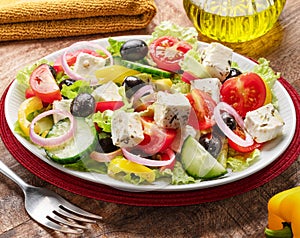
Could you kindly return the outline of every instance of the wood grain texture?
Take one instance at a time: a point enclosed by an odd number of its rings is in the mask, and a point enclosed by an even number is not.
[[[67,192],[43,181],[23,168],[9,153],[0,140],[1,160],[20,175],[26,181],[34,185],[46,187],[60,194],[75,204],[89,211],[102,215],[104,220],[92,226],[80,237],[98,237],[105,238],[120,237],[124,238],[157,237],[188,237],[219,238],[263,237],[263,232],[267,222],[267,203],[270,197],[281,191],[300,184],[299,159],[280,175],[266,184],[256,189],[240,195],[216,202],[182,207],[140,207],[121,205],[90,199]],[[254,59],[264,57],[271,61],[271,66],[277,71],[281,72],[283,77],[300,93],[300,72],[299,68],[300,56],[300,21],[299,17],[300,9],[300,0],[288,1],[287,2],[282,14],[273,29],[265,35],[250,42],[239,44],[227,44],[237,52]],[[110,36],[111,34],[101,34],[87,36],[28,41],[4,42],[0,43],[0,96],[14,78],[19,69],[52,52],[68,46],[76,41],[97,39]],[[67,237],[64,235],[40,226],[29,217],[24,208],[24,200],[22,192],[12,181],[0,174],[0,238],[20,237]],[[181,0],[157,0],[158,13],[146,29],[114,34],[115,36],[133,34],[151,34],[155,26],[164,20],[170,20],[183,26],[192,26],[183,9]],[[213,41],[199,34],[199,40],[209,42]],[[68,237],[79,237],[69,235]]]

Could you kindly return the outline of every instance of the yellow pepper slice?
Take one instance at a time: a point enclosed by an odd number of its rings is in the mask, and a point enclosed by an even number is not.
[[[170,87],[171,89],[173,83],[172,83],[171,79],[167,78],[163,79],[152,79],[151,82],[153,85],[156,91],[163,91],[170,90]]]
[[[18,121],[21,129],[26,136],[29,136],[29,127],[31,122],[27,120],[28,115],[33,112],[39,110],[43,108],[43,104],[40,98],[39,98],[35,96],[30,98],[29,98],[22,102],[18,110]]]
[[[95,76],[99,81],[100,84],[108,83],[106,82],[113,81],[111,82],[122,84],[123,80],[124,82],[125,77],[135,75],[140,73],[141,72],[131,69],[130,69],[120,65],[111,65],[113,66],[108,66],[100,69],[95,72]]]
[[[117,157],[111,160],[108,166],[108,174],[113,176],[118,173],[123,172],[127,174],[132,173],[144,179],[150,183],[154,182],[155,178],[155,172],[149,168],[145,166],[128,160],[121,156],[117,156]]]
[[[275,195],[269,200],[268,207],[268,229],[276,231],[277,230],[283,229],[283,223],[286,222],[291,224],[292,231],[293,237],[298,238],[300,237],[300,202],[299,204],[300,198],[300,186],[290,189],[286,190]]]
[[[272,93],[270,88],[267,83],[265,83],[266,91],[266,96],[265,100],[264,105],[268,104],[272,102]]]

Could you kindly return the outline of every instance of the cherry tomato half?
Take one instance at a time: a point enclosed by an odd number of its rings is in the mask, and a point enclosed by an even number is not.
[[[216,102],[212,99],[210,95],[198,89],[192,89],[191,92],[186,95],[192,107],[192,110],[189,117],[188,124],[199,130],[205,130],[211,128],[215,123],[213,119],[213,112],[216,105]]]
[[[58,86],[54,77],[49,67],[50,66],[46,64],[42,64],[36,68],[32,73],[30,76],[30,87],[36,96],[40,98],[44,103],[51,103],[55,100],[60,100],[63,98],[62,97],[59,86]]]
[[[191,49],[193,49],[191,45],[184,41],[180,41],[180,40],[174,37],[168,36],[165,36],[158,38],[151,43],[150,43],[149,47],[149,51],[150,55],[155,63],[157,64],[157,67],[165,70],[175,72],[181,69],[179,63],[183,58],[185,53]]]
[[[262,147],[263,143],[259,143],[254,141],[254,143],[250,146],[244,147],[237,144],[228,138],[228,145],[233,149],[239,152],[243,153],[247,153],[251,152],[255,149],[260,149]],[[239,136],[244,139],[245,137],[245,135],[242,129],[238,127],[232,131]]]
[[[176,130],[172,129],[168,129],[160,128],[149,118],[143,116],[142,121],[144,129],[144,139],[138,146],[138,148],[142,150],[144,152],[149,155],[153,155],[159,152],[161,152],[167,149],[171,144],[174,140],[176,135]]]
[[[233,107],[237,111],[241,117],[245,117],[246,113],[250,111],[254,110],[264,105],[266,97],[266,88],[265,84],[263,80],[259,75],[255,73],[250,72],[248,73],[242,74],[236,77],[231,78],[225,81],[220,90],[221,100],[227,103]]]

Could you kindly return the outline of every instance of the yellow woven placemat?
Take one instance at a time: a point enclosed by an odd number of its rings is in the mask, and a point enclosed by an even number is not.
[[[145,28],[151,21],[155,15],[157,10],[155,5],[154,0],[65,0],[0,0],[0,41],[32,39],[60,37],[115,32]]]

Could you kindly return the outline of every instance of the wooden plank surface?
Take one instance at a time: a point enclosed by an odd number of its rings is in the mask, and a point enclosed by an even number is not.
[[[277,192],[299,185],[299,159],[283,173],[279,176],[261,187],[243,194],[217,202],[181,207],[141,207],[113,204],[87,198],[70,193],[43,181],[29,172],[16,161],[6,149],[2,141],[0,141],[1,160],[21,176],[26,181],[34,185],[43,186],[55,191],[75,204],[89,211],[94,212],[103,216],[103,221],[89,227],[92,228],[85,232],[81,237],[134,237],[202,237],[206,238],[233,237],[263,237],[263,232],[267,222],[267,203],[269,198]],[[300,11],[300,0],[288,1],[280,18],[273,29],[261,38],[242,44],[227,44],[237,52],[254,59],[264,57],[271,61],[271,66],[277,71],[282,72],[282,76],[300,93],[300,72],[299,68],[300,56],[300,21],[299,17]],[[17,42],[0,42],[0,96],[14,78],[19,69],[50,53],[80,40],[90,40],[110,36],[104,34],[100,35]],[[24,208],[24,201],[22,191],[12,181],[0,174],[0,238],[22,237],[65,237],[64,235],[45,228],[39,225],[28,216]],[[156,2],[158,9],[157,15],[146,29],[115,34],[115,35],[138,34],[149,34],[153,31],[154,27],[164,20],[169,20],[184,26],[192,26],[183,9],[181,0],[162,0]],[[200,35],[199,39],[208,42],[212,41],[207,38]]]

